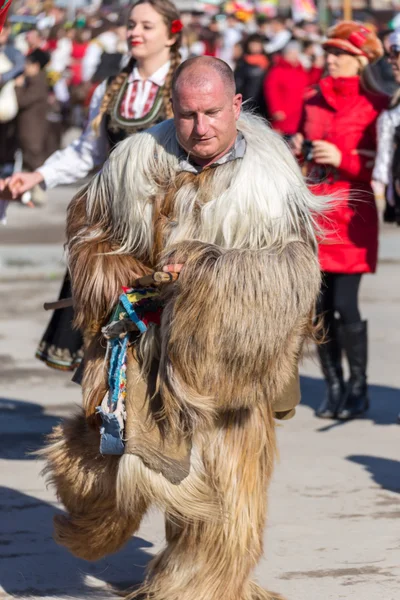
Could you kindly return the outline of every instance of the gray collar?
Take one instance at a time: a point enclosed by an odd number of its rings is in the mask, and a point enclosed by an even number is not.
[[[244,137],[242,133],[238,132],[235,142],[228,152],[206,168],[213,168],[244,157],[247,145]],[[179,158],[179,171],[183,171],[190,172],[194,174],[198,174],[202,172],[204,168],[196,164],[190,159],[190,155],[186,154],[182,148]]]

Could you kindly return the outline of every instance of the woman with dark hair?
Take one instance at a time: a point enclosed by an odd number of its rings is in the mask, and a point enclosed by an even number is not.
[[[178,11],[170,0],[138,0],[130,10],[127,32],[127,37],[131,57],[126,67],[115,77],[103,82],[95,91],[90,108],[89,124],[79,139],[66,148],[53,154],[42,166],[32,173],[18,173],[1,183],[0,190],[8,186],[15,199],[38,184],[44,184],[47,189],[78,182],[87,176],[92,170],[101,166],[117,143],[126,138],[129,134],[146,129],[163,120],[172,117],[170,102],[172,77],[181,60],[179,52],[182,25]],[[49,366],[64,370],[74,370],[81,362],[83,353],[81,332],[72,329],[73,310],[68,308],[55,311],[38,349],[37,357]],[[71,297],[71,285],[67,274],[62,287],[61,298]]]
[[[246,101],[246,106],[250,107],[258,114],[266,116],[265,107],[265,102],[263,96],[263,83],[265,75],[269,65],[269,61],[264,51],[264,44],[262,36],[256,33],[249,36],[244,44],[242,57],[238,62],[235,72],[235,77],[237,93],[242,94],[244,103]]]
[[[374,33],[358,23],[344,21],[332,28],[324,45],[327,55],[328,74],[310,94],[304,108],[304,116],[301,132],[294,137],[293,143],[297,155],[306,154],[306,166],[309,179],[314,180],[313,193],[332,198],[331,209],[321,225],[323,230],[319,248],[320,267],[323,274],[323,283],[316,312],[323,318],[326,341],[318,346],[319,358],[328,389],[327,395],[316,413],[319,418],[337,418],[345,420],[361,416],[370,407],[367,392],[367,322],[361,319],[358,296],[362,274],[376,272],[378,241],[378,217],[371,185],[372,171],[376,146],[376,119],[387,103],[387,98],[367,90],[362,81],[362,74],[365,67],[383,55],[382,44]],[[343,379],[342,352],[349,362],[350,378],[346,386]]]

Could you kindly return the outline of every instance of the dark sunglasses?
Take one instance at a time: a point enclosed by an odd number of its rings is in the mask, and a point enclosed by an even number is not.
[[[345,50],[331,46],[332,47],[327,46],[325,49],[326,54],[330,54],[335,56],[339,56],[347,54],[347,55],[351,55],[351,53],[345,51]]]
[[[399,58],[400,54],[400,46],[394,45],[393,44],[390,48],[389,53],[389,58],[395,60],[396,60]]]

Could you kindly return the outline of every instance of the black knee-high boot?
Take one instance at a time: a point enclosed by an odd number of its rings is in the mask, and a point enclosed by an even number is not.
[[[361,321],[350,325],[341,325],[339,332],[340,341],[348,360],[350,372],[350,377],[347,387],[343,403],[338,414],[338,418],[342,420],[348,420],[361,415],[367,411],[369,407],[369,400],[367,394],[367,378],[366,371],[367,367],[368,349],[367,321]]]
[[[325,398],[316,412],[316,416],[329,419],[336,418],[340,406],[342,402],[345,389],[343,377],[343,373],[341,361],[341,349],[338,337],[338,325],[334,322],[329,331],[327,337],[327,341],[321,344],[317,347],[320,363],[327,387],[327,392]]]

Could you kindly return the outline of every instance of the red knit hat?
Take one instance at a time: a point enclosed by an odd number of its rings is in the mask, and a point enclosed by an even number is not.
[[[355,56],[365,56],[370,63],[374,62],[383,56],[383,47],[381,42],[374,32],[367,28],[364,24],[353,21],[341,21],[328,31],[328,38],[322,46],[326,49],[333,47],[341,49]]]

